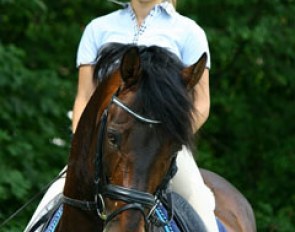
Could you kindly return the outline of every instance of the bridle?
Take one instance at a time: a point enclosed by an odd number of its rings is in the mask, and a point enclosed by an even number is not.
[[[173,210],[172,199],[169,197],[173,194],[167,194],[168,215],[168,219],[165,221],[158,219],[155,213],[156,209],[162,201],[169,182],[176,172],[177,171],[176,164],[176,155],[174,158],[168,171],[163,179],[161,184],[158,186],[157,191],[153,194],[109,183],[102,164],[103,152],[103,138],[105,133],[109,109],[111,104],[114,104],[122,109],[141,122],[153,125],[158,125],[162,123],[161,121],[147,118],[135,112],[123,103],[114,95],[109,104],[104,111],[101,117],[101,119],[96,148],[95,171],[95,179],[94,177],[95,190],[94,201],[83,201],[63,196],[63,203],[85,210],[96,210],[99,217],[107,224],[114,218],[123,212],[129,210],[138,210],[143,216],[145,223],[146,230],[149,223],[151,223],[157,226],[165,226],[170,222],[173,216]],[[115,200],[123,201],[125,204],[121,207],[108,214],[107,215],[104,198],[107,198]]]

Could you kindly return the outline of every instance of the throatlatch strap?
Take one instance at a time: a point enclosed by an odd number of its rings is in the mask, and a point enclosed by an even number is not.
[[[172,159],[170,167],[162,181],[162,182],[158,188],[158,192],[159,191],[167,189],[168,185],[170,181],[174,176],[176,173],[178,169],[176,162],[176,160],[177,156],[176,156]]]
[[[62,202],[62,203],[78,208],[82,210],[89,211],[96,210],[97,204],[96,206],[96,202],[92,201],[87,201],[74,199],[64,196],[63,195]]]
[[[162,194],[163,190],[165,190],[169,189],[169,183],[176,173],[178,169],[176,164],[176,160],[177,156],[174,156],[174,157],[171,163],[170,167],[157,191],[157,194],[162,202],[164,201]],[[168,191],[166,195],[167,199],[167,206],[166,204],[168,215],[168,220],[171,220],[173,217],[174,212],[173,211],[173,206],[172,191]]]

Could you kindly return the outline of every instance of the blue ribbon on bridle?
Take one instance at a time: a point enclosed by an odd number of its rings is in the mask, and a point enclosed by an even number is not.
[[[54,232],[60,220],[63,213],[63,205],[59,205],[61,206],[57,209],[49,223],[48,226],[44,232]],[[155,210],[155,213],[159,220],[163,222],[167,221],[168,219],[167,211],[166,210],[162,204],[159,204]],[[164,226],[164,231],[167,232],[180,232],[180,231],[177,225],[174,220],[171,220],[168,224]]]

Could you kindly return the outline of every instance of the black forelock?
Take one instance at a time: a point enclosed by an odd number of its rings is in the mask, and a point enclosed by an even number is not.
[[[142,113],[162,122],[162,128],[164,135],[168,135],[178,140],[181,144],[191,145],[193,132],[192,131],[192,115],[193,107],[190,95],[187,90],[181,77],[181,72],[184,66],[177,56],[170,52],[166,49],[155,46],[145,47],[140,49],[141,53],[140,52],[142,75],[141,81],[135,102],[141,103],[143,107],[137,106],[138,110],[144,111]]]
[[[134,106],[130,106],[136,112],[148,117],[158,120],[163,123],[159,126],[161,134],[172,137],[182,144],[191,145],[193,136],[192,125],[192,118],[193,106],[191,98],[185,86],[181,77],[181,70],[185,67],[176,55],[164,48],[153,46],[138,46],[140,54],[141,66],[141,73],[140,84],[139,82]],[[126,51],[136,45],[130,44],[125,45],[117,43],[110,43],[101,50],[96,64],[94,78],[100,81],[104,78],[111,75],[114,71],[118,69],[120,65],[121,59]]]

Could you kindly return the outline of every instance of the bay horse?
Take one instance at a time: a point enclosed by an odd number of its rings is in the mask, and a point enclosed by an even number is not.
[[[153,46],[149,47],[117,44],[107,45],[100,53],[94,71],[94,79],[98,84],[96,89],[82,115],[72,142],[63,197],[63,212],[55,231],[60,232],[73,232],[77,231],[90,232],[96,231],[111,232],[148,232],[173,231],[167,230],[168,224],[172,221],[173,209],[173,195],[166,190],[170,180],[175,172],[175,163],[177,151],[184,145],[191,147],[193,139],[192,120],[193,105],[192,92],[194,87],[198,82],[205,68],[207,57],[203,53],[199,61],[186,68],[177,57],[163,48]],[[252,220],[251,207],[245,199],[244,205],[249,209],[249,216],[230,209],[226,212],[233,213],[232,217],[219,217],[229,231],[254,231]],[[210,186],[215,194],[219,194],[218,182],[214,176],[210,181]],[[162,218],[157,217],[157,209],[165,204],[166,210]],[[201,221],[197,229],[197,223],[192,231],[206,231]],[[227,202],[217,202],[217,209],[226,209]],[[209,174],[204,171],[205,183]],[[226,222],[234,218],[235,223]],[[235,198],[226,200],[237,202]],[[239,194],[239,199],[244,197]]]

